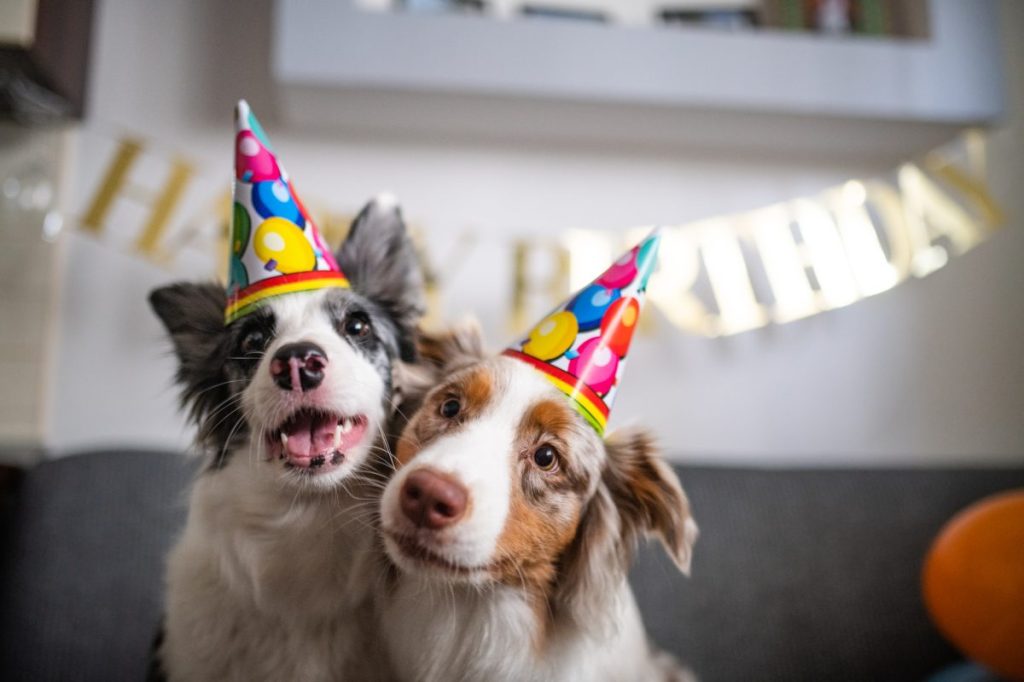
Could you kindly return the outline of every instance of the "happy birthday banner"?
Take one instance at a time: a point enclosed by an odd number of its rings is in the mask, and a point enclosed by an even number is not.
[[[849,181],[812,197],[798,198],[747,212],[664,227],[658,268],[649,283],[648,299],[671,324],[689,333],[710,336],[730,335],[775,323],[780,324],[844,306],[888,290],[905,280],[926,276],[979,244],[1006,219],[992,198],[985,179],[985,141],[981,133],[970,130],[958,144],[926,156],[921,162],[906,162],[885,178]],[[218,176],[185,158],[149,147],[142,139],[125,137],[112,140],[113,153],[76,227],[117,249],[125,250],[184,277],[224,277],[232,201],[226,180],[224,192],[204,196],[201,189],[218,185],[197,181],[201,175]],[[506,243],[512,276],[507,316],[509,327],[518,331],[537,314],[532,304],[553,305],[608,264],[613,254],[636,242],[649,227],[639,227],[616,233],[591,230],[567,230],[550,240],[512,239]],[[430,320],[442,320],[441,296],[454,273],[435,268],[428,230],[414,226],[419,256],[426,275]],[[339,243],[353,216],[320,209],[312,202],[322,232],[328,243]],[[445,263],[459,262],[473,250],[479,232],[462,234],[459,259],[446,255]]]

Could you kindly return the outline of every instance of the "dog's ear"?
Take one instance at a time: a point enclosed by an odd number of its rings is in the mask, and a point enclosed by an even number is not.
[[[447,329],[437,331],[421,330],[417,339],[417,345],[419,356],[422,362],[447,373],[485,358],[485,353],[483,335],[478,322],[472,318],[468,318]]]
[[[615,609],[608,608],[609,600],[615,599],[628,570],[631,554],[622,542],[622,528],[621,519],[607,486],[601,483],[583,511],[575,538],[562,557],[554,602],[554,609],[569,616],[580,628],[600,634],[605,634],[615,627],[614,617]]]
[[[649,433],[640,428],[624,428],[609,435],[604,442],[609,460],[602,480],[610,492],[621,517],[623,541],[631,546],[645,534],[652,534],[661,540],[671,558],[683,573],[689,574],[693,547],[698,535],[698,528],[691,515],[689,502],[674,472],[660,458]]]
[[[467,319],[457,325],[441,330],[418,329],[416,339],[417,361],[412,363],[401,361],[393,363],[392,374],[392,399],[393,411],[396,417],[391,424],[394,438],[398,437],[407,422],[407,416],[415,413],[428,393],[449,374],[459,369],[485,357],[482,333],[478,324],[474,319]]]
[[[690,514],[689,503],[674,472],[658,458],[651,436],[642,429],[628,428],[612,433],[605,441],[607,463],[595,492],[584,508],[574,540],[562,558],[555,605],[569,614],[580,627],[603,632],[616,625],[609,617],[616,611],[608,607],[609,600],[616,598],[629,570],[637,544],[646,534],[653,534],[661,539],[676,565],[685,573],[689,573],[692,547],[698,535],[697,527]]]
[[[225,327],[224,318],[226,295],[222,286],[212,283],[199,284],[182,282],[155,289],[149,296],[150,305],[169,333],[178,361],[177,380],[182,387],[182,403],[189,411],[190,418],[200,426],[200,440],[209,444],[217,442],[221,434],[204,419],[226,402],[230,396],[224,368],[229,352],[230,337]],[[232,420],[224,419],[224,429],[233,426]]]
[[[399,354],[402,360],[411,361],[415,359],[415,326],[425,310],[423,277],[420,265],[397,203],[392,197],[382,196],[368,203],[356,217],[345,240],[335,255],[339,265],[350,281],[354,290],[375,302],[392,318],[398,329]]]

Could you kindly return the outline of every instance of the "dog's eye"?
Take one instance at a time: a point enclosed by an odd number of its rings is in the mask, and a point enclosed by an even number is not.
[[[367,316],[363,313],[352,313],[346,319],[344,323],[344,333],[350,336],[365,337],[370,331],[370,322]]]
[[[267,339],[266,334],[262,331],[258,329],[253,329],[245,334],[242,339],[240,346],[242,353],[246,355],[259,353],[263,351],[266,345]]]
[[[556,470],[558,463],[558,453],[551,445],[541,445],[533,454],[533,460],[537,467],[544,471],[549,472]]]
[[[458,415],[461,409],[461,403],[456,399],[452,398],[447,400],[441,405],[440,414],[447,419],[451,419]]]

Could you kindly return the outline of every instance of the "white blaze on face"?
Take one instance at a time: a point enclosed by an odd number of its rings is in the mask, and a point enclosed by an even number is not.
[[[515,449],[517,427],[532,404],[558,393],[539,373],[520,362],[499,358],[486,366],[492,374],[492,388],[488,404],[481,407],[479,415],[462,424],[449,435],[441,436],[419,451],[392,479],[385,490],[381,503],[382,522],[385,531],[416,535],[416,540],[432,553],[464,568],[481,568],[492,562],[508,517],[513,485],[519,485],[517,461],[520,455]],[[450,527],[437,531],[416,530],[401,511],[400,491],[409,474],[423,468],[447,474],[463,485],[470,495],[466,514]],[[394,559],[403,565],[400,551],[390,551]]]
[[[367,420],[366,434],[358,446],[345,453],[344,473],[350,472],[365,459],[384,421],[383,399],[387,388],[375,367],[345,339],[341,337],[325,307],[326,290],[290,294],[276,298],[267,303],[274,313],[275,331],[273,340],[267,347],[250,383],[243,392],[242,402],[253,431],[253,447],[264,447],[261,438],[278,426],[296,410],[303,407],[348,416],[364,415]],[[270,371],[270,363],[278,349],[285,345],[300,342],[314,343],[323,350],[328,360],[322,383],[315,389],[299,393],[283,390],[275,383]],[[339,476],[330,476],[317,483],[326,484]]]

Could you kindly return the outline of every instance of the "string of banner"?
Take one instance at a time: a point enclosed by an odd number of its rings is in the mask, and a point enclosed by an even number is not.
[[[991,195],[985,177],[985,138],[979,131],[968,131],[957,143],[900,166],[886,177],[848,181],[811,197],[802,197],[747,212],[664,228],[658,268],[649,283],[648,298],[669,323],[689,333],[715,337],[788,322],[851,304],[888,290],[911,278],[923,278],[979,244],[1006,221]],[[126,137],[114,140],[110,160],[75,227],[89,234],[177,273],[223,276],[227,255],[231,199],[228,190],[205,202],[195,214],[180,215],[200,168],[178,155],[152,150],[142,139]],[[509,328],[520,330],[536,314],[529,304],[539,296],[555,303],[604,266],[619,249],[637,240],[647,228],[638,227],[617,233],[570,229],[550,240],[510,240],[511,276],[508,315]],[[441,295],[452,273],[434,268],[423,229],[414,229],[426,278],[431,320],[442,320]],[[340,243],[352,215],[313,210],[328,243]],[[184,266],[186,253],[206,258],[198,273]],[[152,180],[154,163],[163,165],[161,186],[139,182],[138,176]],[[548,264],[544,276],[534,273],[538,259]],[[470,238],[461,243],[471,249]]]

